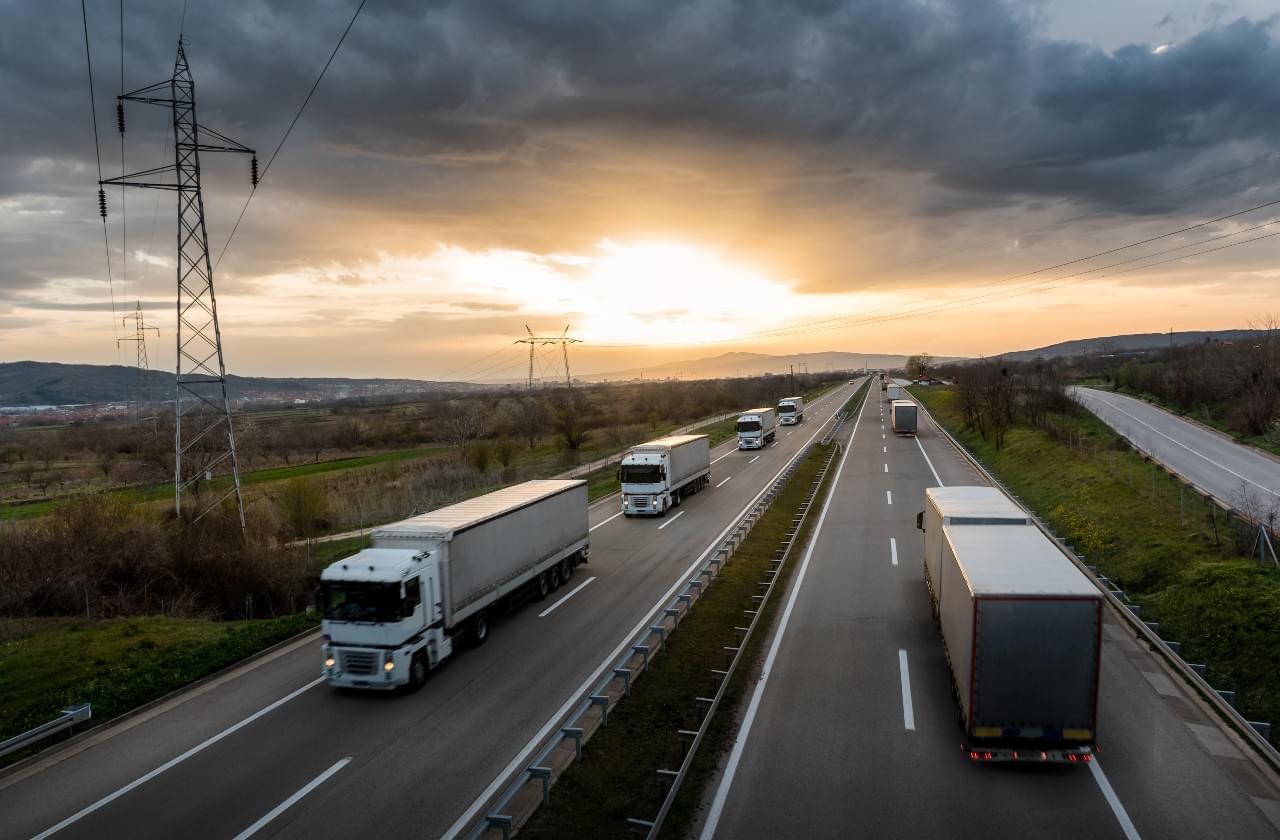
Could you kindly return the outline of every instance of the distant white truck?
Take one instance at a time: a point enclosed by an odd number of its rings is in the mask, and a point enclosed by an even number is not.
[[[894,433],[900,435],[913,435],[917,434],[918,408],[914,402],[902,399],[890,402],[890,412],[891,428]]]
[[[891,402],[895,400],[902,399],[908,395],[905,389],[900,385],[892,382],[888,382],[885,388],[887,402]]]
[[[777,416],[774,408],[754,408],[740,415],[737,425],[738,450],[759,449],[773,442],[776,436]]]
[[[794,397],[787,397],[780,400],[777,409],[778,421],[780,425],[796,425],[804,420],[804,404],[803,397],[796,396]]]
[[[322,644],[323,676],[334,687],[384,689],[421,686],[430,670],[447,658],[462,640],[477,646],[487,639],[492,611],[528,596],[541,599],[567,581],[575,566],[588,560],[589,550],[587,482],[539,479],[510,487],[373,530],[372,547],[330,565],[321,575]]]
[[[623,515],[664,515],[669,508],[679,505],[682,497],[696,492],[706,486],[710,479],[710,448],[708,435],[679,435],[666,437],[633,447],[623,456],[619,469],[619,479],[621,487],[621,504]]]

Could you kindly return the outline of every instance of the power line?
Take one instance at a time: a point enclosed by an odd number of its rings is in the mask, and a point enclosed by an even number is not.
[[[84,40],[90,95],[91,113],[95,146],[95,153],[99,182],[102,182],[102,171],[99,134],[96,116],[96,99],[94,89],[90,45],[87,23],[87,12],[85,6],[85,0],[81,0]],[[98,193],[99,209],[103,224],[103,237],[108,277],[109,292],[112,310],[113,334],[115,338],[119,339],[119,331],[116,321],[116,309],[106,216],[106,201],[104,189],[100,186]]]
[[[125,186],[121,184],[121,207],[122,247],[121,269],[122,273],[122,293],[126,300],[129,295],[127,269],[127,258],[128,254],[127,239],[127,211],[126,190]],[[120,95],[125,94],[124,75],[125,57],[124,42],[125,38],[124,21],[124,0],[120,0],[119,5],[120,65]],[[119,124],[121,177],[126,174],[126,161],[125,138],[123,115],[123,104],[119,101],[117,105],[118,120]]]
[[[307,106],[368,0],[361,0],[359,5],[301,105],[251,189],[233,227],[214,264],[216,270],[236,233],[258,186],[267,173],[272,163],[281,150]]]

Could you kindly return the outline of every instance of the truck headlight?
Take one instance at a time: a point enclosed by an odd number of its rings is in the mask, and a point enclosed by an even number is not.
[[[332,655],[328,655],[324,661],[325,667],[330,669],[334,668],[336,664],[336,658]]]
[[[388,672],[392,671],[395,666],[394,661],[389,660],[384,663],[384,670]]]

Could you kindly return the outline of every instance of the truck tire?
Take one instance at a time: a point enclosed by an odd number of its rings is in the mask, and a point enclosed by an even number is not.
[[[534,597],[536,601],[541,601],[546,599],[550,591],[549,580],[546,572],[542,572],[536,579],[533,585],[534,589]]]
[[[569,581],[572,574],[573,564],[569,558],[566,558],[559,563],[561,581],[567,584]]]
[[[559,564],[555,564],[548,569],[546,573],[548,580],[549,590],[553,592],[557,591],[562,583]]]
[[[473,615],[470,621],[468,632],[468,639],[472,647],[478,647],[484,644],[487,639],[489,633],[488,616],[487,611],[482,609]]]
[[[428,672],[425,650],[415,655],[411,661],[409,671],[409,680],[406,688],[411,692],[419,690],[425,684]]]

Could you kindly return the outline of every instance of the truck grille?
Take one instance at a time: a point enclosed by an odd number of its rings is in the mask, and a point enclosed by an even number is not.
[[[377,656],[374,651],[342,651],[341,656],[343,669],[350,674],[372,675],[376,672]]]
[[[647,508],[649,505],[649,500],[646,498],[636,498],[632,500],[633,502],[633,506],[638,509],[641,508]]]

